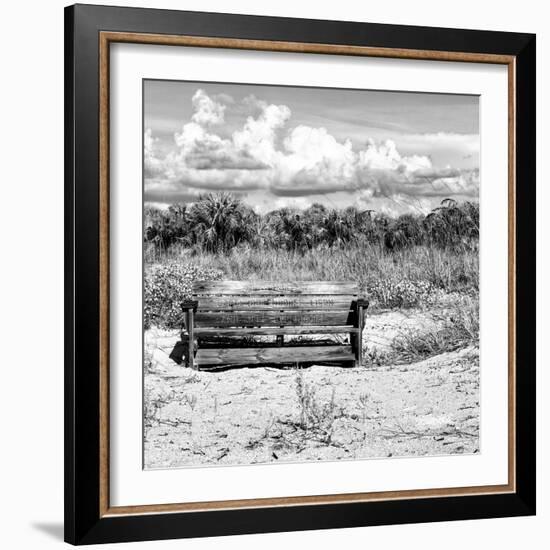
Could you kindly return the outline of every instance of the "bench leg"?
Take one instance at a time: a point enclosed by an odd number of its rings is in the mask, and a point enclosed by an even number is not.
[[[362,365],[362,339],[364,315],[364,311],[363,306],[358,306],[357,311],[357,325],[358,331],[355,336],[355,342],[356,366],[359,367]]]
[[[187,367],[193,369],[195,368],[194,361],[194,313],[193,309],[188,309],[187,314],[187,328],[188,336],[187,346],[188,344],[187,353]]]

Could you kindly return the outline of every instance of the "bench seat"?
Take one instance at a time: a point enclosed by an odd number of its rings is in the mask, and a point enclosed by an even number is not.
[[[257,364],[296,363],[341,361],[355,361],[355,356],[350,345],[337,345],[327,346],[296,346],[274,347],[227,348],[211,349],[206,348],[198,349],[194,359],[197,368],[212,366]]]

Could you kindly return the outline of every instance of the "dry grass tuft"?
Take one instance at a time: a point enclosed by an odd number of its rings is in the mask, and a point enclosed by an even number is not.
[[[458,298],[456,303],[443,314],[432,314],[434,324],[425,327],[405,330],[392,341],[392,350],[399,360],[410,362],[466,347],[470,345],[478,345],[479,339],[479,298],[476,294],[471,296],[465,295]]]

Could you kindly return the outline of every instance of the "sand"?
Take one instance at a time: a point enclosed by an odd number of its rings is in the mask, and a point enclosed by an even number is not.
[[[429,314],[422,311],[397,312],[391,311],[368,316],[365,327],[367,365],[357,368],[315,365],[305,368],[243,367],[217,372],[198,372],[174,363],[167,357],[178,338],[178,331],[148,330],[145,335],[146,349],[152,356],[144,377],[146,421],[145,434],[145,465],[147,469],[196,466],[357,459],[366,458],[479,453],[479,355],[477,347],[468,347],[411,363],[379,364],[390,348],[392,339],[406,327],[421,327],[432,322]]]

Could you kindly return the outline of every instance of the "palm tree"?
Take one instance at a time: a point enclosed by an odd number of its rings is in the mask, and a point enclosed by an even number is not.
[[[220,192],[200,196],[197,202],[193,204],[189,211],[190,226],[193,237],[193,241],[203,249],[214,253],[225,252],[245,240],[249,235],[250,227],[248,223],[252,214],[250,209],[242,204],[241,200],[230,193]]]
[[[469,244],[471,240],[479,238],[479,205],[468,202],[459,205],[454,199],[446,198],[441,201],[441,205],[428,214],[424,220],[424,229],[430,242],[439,246],[459,249]]]
[[[186,235],[188,234],[188,222],[186,212],[186,205],[180,204],[175,204],[170,206],[166,211],[151,207],[145,209],[145,233],[144,238],[146,241],[153,242],[157,248],[166,249],[176,242],[185,242]]]
[[[285,246],[287,250],[298,251],[304,251],[312,247],[311,234],[311,226],[306,216],[288,208],[284,208],[270,213],[269,218],[269,222],[275,233],[277,235],[276,240],[277,244]]]
[[[326,218],[328,210],[322,203],[314,203],[303,212],[303,216],[309,228],[310,240],[312,247],[316,247],[324,242],[323,227],[325,217]]]
[[[344,244],[349,242],[353,236],[353,226],[352,217],[336,209],[332,209],[325,218],[323,223],[324,237],[327,243],[331,246]]]

